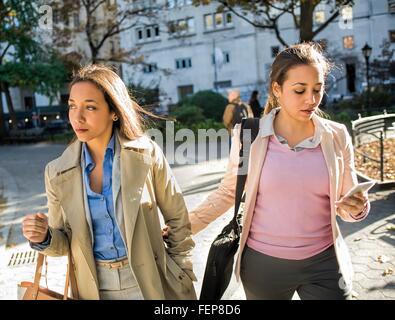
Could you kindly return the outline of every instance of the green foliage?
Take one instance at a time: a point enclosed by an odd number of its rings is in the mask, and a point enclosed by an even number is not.
[[[174,117],[177,121],[177,123],[179,123],[183,126],[188,126],[195,123],[204,121],[204,117],[202,109],[194,105],[182,105],[180,106],[175,108],[171,110],[170,115],[170,116]]]
[[[206,119],[206,120],[192,124],[189,128],[196,133],[198,133],[198,129],[203,129],[207,130],[212,129],[217,130],[217,131],[223,128],[224,128],[224,126],[222,122],[217,122],[212,119]]]
[[[29,1],[9,0],[2,0],[0,6],[0,82],[6,83],[12,87],[23,87],[50,97],[54,97],[67,79],[67,73],[63,63],[52,49],[44,46],[33,38],[33,34],[39,19],[39,15],[33,2]]]
[[[338,103],[329,105],[328,112],[331,120],[339,122],[345,124],[349,128],[351,128],[351,121],[358,119],[360,113],[363,116],[368,116],[366,108],[363,111],[361,107],[366,105],[366,93],[359,95],[355,95],[352,99],[339,101]],[[385,109],[389,113],[395,113],[395,97],[388,88],[382,87],[380,88],[375,88],[375,90],[371,92],[370,97],[370,103],[369,116],[384,114],[383,113]]]
[[[375,112],[382,113],[384,109],[388,109],[395,106],[395,97],[389,88],[383,87],[376,87],[370,94],[370,111]],[[329,109],[336,113],[347,110],[349,113],[353,113],[357,115],[359,113],[363,113],[363,107],[366,106],[367,100],[366,91],[362,94],[358,95],[354,95],[352,99],[346,100],[342,100],[336,103],[329,104]]]
[[[55,97],[67,79],[67,72],[62,62],[55,59],[47,62],[25,63],[27,62],[7,62],[0,66],[0,81],[8,83],[12,87],[21,87],[26,88],[49,97]]]
[[[199,107],[203,112],[203,116],[208,119],[212,119],[221,123],[222,119],[223,113],[227,104],[227,100],[220,94],[209,90],[204,91],[200,91],[195,94],[180,101],[178,105],[180,106],[185,105],[193,105]]]

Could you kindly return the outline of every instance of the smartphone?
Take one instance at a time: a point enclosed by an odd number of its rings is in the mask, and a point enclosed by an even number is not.
[[[344,197],[347,197],[359,192],[367,193],[376,183],[375,181],[370,181],[362,183],[356,185],[345,194]]]

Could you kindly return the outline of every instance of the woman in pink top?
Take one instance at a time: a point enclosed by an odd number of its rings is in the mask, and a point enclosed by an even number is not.
[[[351,139],[344,125],[321,118],[319,106],[323,96],[326,78],[330,65],[315,44],[304,43],[292,46],[279,53],[273,63],[270,75],[269,95],[264,114],[260,121],[259,132],[250,149],[248,176],[245,188],[245,203],[243,219],[243,229],[235,272],[237,279],[241,278],[247,299],[291,299],[296,290],[301,299],[346,299],[351,289],[353,272],[350,257],[336,221],[336,215],[346,221],[353,222],[364,219],[370,208],[367,195],[361,193],[347,197],[343,196],[357,183]],[[240,126],[236,124],[227,172],[218,189],[189,214],[193,233],[197,233],[219,216],[226,212],[234,203],[240,144]]]

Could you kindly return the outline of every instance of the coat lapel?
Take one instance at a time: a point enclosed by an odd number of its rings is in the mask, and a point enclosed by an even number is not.
[[[84,187],[80,162],[81,149],[82,144],[77,141],[68,147],[60,159],[57,174],[53,181],[61,191],[59,195],[60,199],[60,204],[67,216],[67,219],[72,229],[72,236],[76,238],[84,255],[93,275],[96,275],[96,271],[93,256],[92,239],[89,225],[86,219],[84,197]]]
[[[332,136],[329,132],[324,132],[322,138],[321,143],[321,147],[326,163],[329,175],[330,185],[330,195],[331,199],[336,199],[336,193],[338,182],[338,175],[336,174],[339,170],[337,161],[336,160],[336,154],[333,141]]]
[[[321,144],[322,151],[325,159],[329,175],[330,187],[330,194],[331,220],[333,237],[335,244],[339,233],[338,226],[336,220],[336,209],[334,205],[334,201],[338,198],[339,187],[339,165],[337,161],[335,148],[333,138],[330,132],[324,132],[322,137]]]
[[[138,152],[132,149],[146,149],[150,146],[147,142],[141,141],[144,137],[134,141],[125,141],[120,137],[121,148],[120,155],[120,169],[121,193],[125,231],[128,256],[131,257],[132,241],[137,218],[140,211],[140,202],[145,182],[152,163],[151,157],[149,156],[148,152]]]
[[[246,185],[245,213],[243,219],[243,226],[247,226],[246,230],[248,230],[250,225],[253,214],[253,210],[255,206],[255,202],[257,194],[259,183],[260,175],[266,154],[267,151],[268,139],[267,137],[262,137],[258,136],[251,146],[249,161],[248,175]],[[242,235],[246,236],[246,232]]]

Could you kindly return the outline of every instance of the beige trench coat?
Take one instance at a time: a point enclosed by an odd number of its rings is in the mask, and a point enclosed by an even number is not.
[[[197,299],[192,281],[197,281],[192,269],[190,252],[194,245],[191,235],[191,228],[184,199],[161,149],[152,141],[145,136],[132,141],[125,140],[116,132],[117,143],[120,147],[113,158],[119,161],[119,173],[113,171],[113,188],[114,198],[121,197],[122,209],[116,209],[123,219],[121,230],[126,241],[127,257],[138,284],[145,299]],[[42,252],[50,256],[64,256],[71,249],[78,290],[80,299],[99,299],[99,288],[93,251],[90,218],[85,209],[82,170],[80,165],[82,142],[74,141],[60,157],[46,165],[45,180],[48,203],[49,226],[52,237],[50,246]],[[170,227],[168,245],[165,246],[162,236],[158,208],[160,208],[164,221]]]

